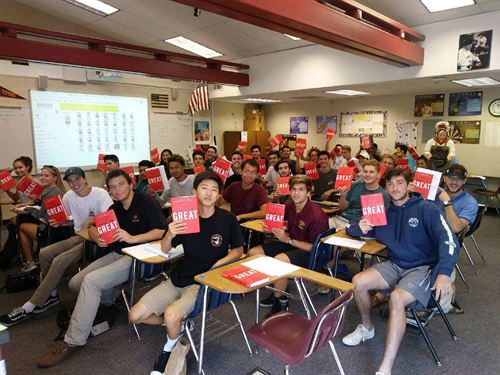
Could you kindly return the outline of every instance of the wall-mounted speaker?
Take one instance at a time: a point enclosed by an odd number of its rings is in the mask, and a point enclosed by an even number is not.
[[[173,88],[171,91],[171,97],[173,101],[177,100],[179,94],[179,90],[177,88]]]
[[[46,76],[39,76],[38,79],[38,89],[41,90],[47,90],[48,86],[48,77]]]

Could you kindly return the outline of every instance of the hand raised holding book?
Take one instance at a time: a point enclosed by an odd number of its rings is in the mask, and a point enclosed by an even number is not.
[[[169,231],[173,239],[177,234],[178,234],[185,231],[187,228],[187,223],[180,221],[172,221],[169,225]]]
[[[118,230],[117,228],[113,237],[113,241],[117,241],[129,243],[134,243],[134,236],[130,235],[128,232],[123,229],[119,228]]]
[[[366,234],[373,229],[373,227],[371,223],[366,219],[362,218],[359,223],[359,226],[364,235],[365,234]]]
[[[288,243],[288,242],[290,239],[289,235],[286,233],[284,229],[274,228],[272,230],[273,235],[276,236],[277,239],[282,242]]]

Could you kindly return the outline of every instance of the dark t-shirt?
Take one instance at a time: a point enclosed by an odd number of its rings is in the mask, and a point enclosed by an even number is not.
[[[123,229],[132,235],[137,235],[146,233],[154,229],[161,229],[163,230],[167,228],[167,221],[157,201],[152,197],[140,192],[135,192],[130,206],[127,211],[123,207],[122,203],[120,201],[116,201],[108,208],[114,210],[121,229]],[[113,250],[121,253],[121,249],[127,247],[135,245],[124,242],[118,242],[113,244]]]
[[[318,169],[319,179],[313,181],[314,189],[313,199],[317,200],[321,200],[322,194],[334,187],[336,178],[337,171],[335,169],[331,169],[327,172],[322,172]]]
[[[346,199],[349,204],[347,209],[343,212],[340,215],[350,221],[354,221],[359,222],[362,217],[362,213],[361,200],[360,196],[370,194],[381,193],[383,194],[384,202],[386,208],[388,207],[390,202],[390,198],[387,192],[383,188],[379,186],[374,190],[368,190],[365,185],[363,181],[359,181],[352,184],[351,188],[346,195]]]
[[[268,202],[266,193],[264,189],[261,185],[254,183],[250,189],[243,189],[242,182],[236,182],[231,184],[228,188],[223,191],[222,195],[225,201],[231,203],[231,210],[234,214],[239,215],[254,212],[260,210],[260,207]]]
[[[232,183],[236,182],[240,182],[242,181],[242,177],[241,174],[234,174],[230,176],[226,179],[224,186],[224,189],[228,188]]]
[[[328,218],[318,205],[308,200],[308,201],[300,213],[296,213],[294,202],[290,200],[285,203],[285,220],[288,221],[288,230],[292,239],[307,242],[313,244],[319,234],[329,228]]]
[[[184,249],[184,256],[172,273],[171,278],[173,284],[178,287],[184,287],[194,283],[194,276],[207,271],[219,260],[227,255],[229,249],[237,248],[243,245],[243,237],[238,223],[234,214],[216,207],[214,214],[208,218],[200,218],[200,232],[191,234],[181,235],[177,235],[172,241],[172,247],[182,244]]]

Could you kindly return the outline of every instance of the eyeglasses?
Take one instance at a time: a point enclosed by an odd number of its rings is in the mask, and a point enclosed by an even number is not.
[[[244,169],[243,171],[242,169],[242,173],[247,174],[257,174],[257,171]]]

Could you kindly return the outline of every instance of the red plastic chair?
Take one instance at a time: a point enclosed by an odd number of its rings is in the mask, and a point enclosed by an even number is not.
[[[500,215],[500,210],[499,212],[500,205],[500,201],[499,197],[500,193],[500,184],[495,192],[494,190],[489,190],[485,188],[483,189],[475,189],[472,193],[487,197],[487,202],[486,207],[488,208],[489,207],[489,203],[491,202],[499,215]]]
[[[289,367],[299,365],[314,352],[322,347],[328,342],[340,372],[343,375],[345,374],[331,338],[340,334],[345,314],[346,306],[352,298],[353,294],[351,290],[336,299],[324,308],[312,321],[291,312],[281,312],[271,316],[251,328],[248,332],[248,336],[258,344],[266,349],[285,363],[285,374],[289,375]]]

